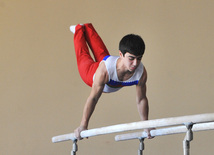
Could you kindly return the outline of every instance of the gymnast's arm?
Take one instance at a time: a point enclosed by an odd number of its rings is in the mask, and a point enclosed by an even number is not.
[[[104,87],[104,86],[108,81],[108,75],[104,62],[101,62],[98,68],[97,69],[96,74],[92,87],[91,92],[89,96],[86,101],[83,111],[83,114],[81,122],[79,127],[74,131],[76,136],[78,140],[82,139],[80,135],[81,131],[86,130],[87,130],[89,122],[89,120],[92,114],[99,99],[103,91]]]
[[[146,94],[146,89],[147,73],[145,68],[144,66],[144,70],[143,74],[138,83],[138,85],[136,85],[136,99],[138,111],[140,115],[141,120],[148,120],[149,111],[149,107],[148,100]],[[149,140],[151,138],[152,138],[150,134],[150,130],[152,129],[145,129],[146,133],[147,132]]]

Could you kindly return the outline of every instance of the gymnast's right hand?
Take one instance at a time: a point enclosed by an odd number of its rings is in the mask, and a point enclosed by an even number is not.
[[[75,135],[77,139],[78,140],[82,140],[83,139],[80,134],[82,131],[86,130],[88,129],[82,126],[79,126],[78,128],[74,130]]]

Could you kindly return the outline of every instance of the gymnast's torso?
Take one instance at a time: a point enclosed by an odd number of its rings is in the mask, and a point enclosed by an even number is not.
[[[143,73],[144,69],[144,67],[142,63],[140,63],[133,74],[129,79],[124,81],[120,81],[118,77],[116,65],[117,65],[117,61],[119,58],[119,56],[105,56],[102,62],[104,62],[108,73],[108,82],[104,87],[103,92],[108,93],[115,92],[121,89],[122,87],[127,86],[137,85]]]

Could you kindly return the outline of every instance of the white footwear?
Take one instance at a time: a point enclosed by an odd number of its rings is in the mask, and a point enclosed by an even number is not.
[[[76,25],[71,25],[70,27],[70,31],[73,33],[75,33],[75,29]],[[84,26],[84,24],[80,24],[78,25]]]
[[[75,29],[76,25],[72,25],[71,27],[70,25],[70,31],[74,34],[75,33]]]

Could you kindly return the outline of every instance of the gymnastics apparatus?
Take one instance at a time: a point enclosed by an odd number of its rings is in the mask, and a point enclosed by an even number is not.
[[[87,130],[81,132],[81,137],[83,138],[101,135],[129,131],[139,130],[149,128],[156,128],[156,129],[150,131],[152,136],[161,136],[175,134],[186,133],[183,143],[183,147],[184,155],[189,155],[190,153],[190,143],[193,139],[193,132],[198,131],[213,130],[214,128],[214,113],[210,113],[206,114],[202,114],[185,116],[166,118],[150,120],[121,124],[104,127]],[[138,151],[138,155],[142,155],[143,154],[144,146],[144,140],[147,136],[148,135],[144,132],[140,132],[136,133],[132,133],[114,136],[116,141],[121,141],[135,139],[139,139],[140,141],[140,146]],[[71,155],[76,155],[77,150],[77,140],[73,132],[69,134],[66,134],[53,137],[52,140],[53,143],[71,140],[73,141],[73,148],[71,152]],[[168,127],[170,126],[177,126],[175,127],[165,128],[157,129],[157,128],[164,127]]]

